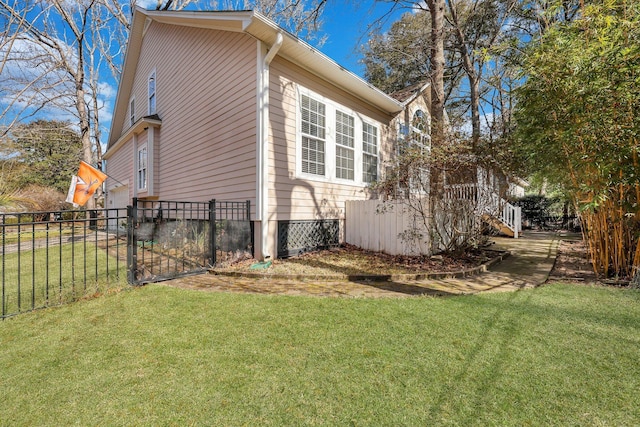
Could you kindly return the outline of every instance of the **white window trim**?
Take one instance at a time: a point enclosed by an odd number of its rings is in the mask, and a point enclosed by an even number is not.
[[[157,108],[158,100],[157,96],[158,90],[158,80],[156,71],[156,67],[148,74],[147,85],[147,109],[148,115],[152,115],[157,113]],[[151,108],[151,93],[149,90],[149,82],[153,76],[154,82],[154,88],[155,108],[152,112]]]
[[[367,185],[371,185],[371,182],[364,182],[364,155],[367,154],[373,156],[374,154],[364,152],[364,123],[370,126],[376,130],[376,151],[375,155],[376,159],[376,181],[380,180],[381,154],[381,135],[379,126],[366,120],[362,122],[362,130],[361,135],[362,139],[360,140],[361,148],[361,166],[362,170],[361,177],[363,183]]]
[[[378,135],[378,160],[377,175],[380,179],[382,134],[380,125],[374,120],[368,117],[300,85],[296,85],[296,153],[295,178],[300,179],[365,188],[371,185],[363,181],[362,173],[363,152],[362,143],[363,121],[376,128]],[[302,118],[300,113],[301,109],[301,95],[305,95],[317,101],[322,102],[325,106],[325,176],[306,173],[302,172]],[[342,179],[336,177],[336,110],[354,117],[354,180]]]
[[[149,184],[149,153],[147,141],[137,147],[136,158],[136,189],[140,192],[144,192],[148,190]],[[144,187],[140,186],[140,173],[141,169],[140,164],[140,154],[144,149],[146,157],[145,172],[145,178]]]
[[[347,180],[351,182],[356,182],[355,172],[356,168],[355,163],[355,154],[357,149],[356,145],[358,141],[358,138],[356,134],[356,118],[354,114],[350,113],[346,113],[343,108],[336,108],[334,115],[335,125],[335,136],[337,136],[337,121],[338,123],[337,117],[339,113],[349,118],[353,118],[353,135],[351,135],[352,141],[352,147],[338,143],[336,137],[336,157],[335,161],[336,165],[336,179],[343,179]],[[337,175],[338,170],[337,161],[337,152],[338,146],[344,149],[353,153],[353,171],[354,179],[344,178],[338,178]],[[346,136],[350,136],[345,134],[344,134]]]
[[[132,127],[136,120],[135,107],[136,101],[135,96],[132,96],[129,102],[129,119],[130,127],[131,125]]]
[[[424,138],[424,142],[419,144],[422,150],[429,156],[431,152],[431,136],[430,132],[431,128],[431,119],[429,113],[425,109],[420,106],[415,106],[409,109],[409,122],[405,123],[404,121],[398,123],[397,132],[396,145],[395,150],[396,156],[400,156],[400,151],[401,145],[405,144],[406,139],[413,133],[419,134]],[[418,111],[422,111],[426,118],[426,130],[421,130],[413,126],[413,118]],[[409,191],[415,194],[420,194],[424,195],[428,194],[428,190],[420,189],[416,189],[414,185],[410,181],[409,186]],[[426,176],[427,183],[430,179],[430,171],[428,167],[424,172]]]

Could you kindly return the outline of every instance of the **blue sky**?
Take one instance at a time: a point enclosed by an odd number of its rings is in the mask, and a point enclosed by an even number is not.
[[[361,77],[364,75],[364,67],[359,62],[361,55],[357,50],[360,45],[366,44],[367,38],[367,26],[385,15],[391,8],[391,4],[378,2],[372,0],[358,1],[354,0],[350,1],[329,0],[325,7],[323,17],[323,25],[320,32],[321,35],[326,35],[327,39],[324,45],[319,47],[321,51],[339,64]],[[408,10],[396,10],[391,17],[394,21],[399,19],[400,15]],[[386,18],[387,28],[392,21]]]
[[[354,0],[328,0],[321,17],[323,24],[318,34],[318,38],[325,36],[327,41],[319,47],[315,40],[305,40],[342,66],[359,76],[364,77],[364,68],[360,62],[361,56],[358,47],[365,44],[368,37],[367,32],[370,25],[385,16],[385,29],[395,20],[399,19],[400,15],[408,9],[396,10],[391,16],[387,15],[393,3],[371,0],[358,1]],[[117,83],[109,71],[105,68],[101,74],[100,102],[102,106],[100,114],[101,128],[103,133],[102,140],[105,141],[108,134],[114,106],[117,87]],[[68,120],[75,122],[73,111],[52,107],[42,110],[34,116],[24,118],[27,122],[37,118]],[[138,4],[144,8],[153,8],[156,0],[139,0]],[[5,99],[0,97],[0,107],[4,108],[7,104]],[[17,116],[7,116],[1,121],[8,123],[11,118]],[[24,68],[21,72],[29,73],[33,71]]]

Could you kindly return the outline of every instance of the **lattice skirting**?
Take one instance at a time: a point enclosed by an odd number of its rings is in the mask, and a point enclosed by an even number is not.
[[[338,246],[339,244],[339,220],[336,219],[332,220],[287,221],[278,221],[278,257],[285,257],[294,256],[308,251]]]

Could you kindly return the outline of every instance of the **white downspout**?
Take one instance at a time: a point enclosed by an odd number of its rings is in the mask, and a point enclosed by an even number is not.
[[[269,148],[269,65],[281,47],[283,42],[283,34],[279,32],[274,43],[263,58],[260,64],[259,60],[258,98],[257,161],[257,188],[256,207],[257,219],[261,221],[261,252],[262,258],[266,258],[270,257],[267,244],[269,235],[268,216],[269,199],[268,190],[269,158],[268,150]],[[259,41],[259,59],[261,56],[262,46]]]

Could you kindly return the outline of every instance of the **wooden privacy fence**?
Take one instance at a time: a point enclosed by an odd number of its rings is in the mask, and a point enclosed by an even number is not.
[[[393,255],[430,255],[430,237],[428,224],[425,224],[422,218],[401,200],[390,201],[374,200],[363,200],[361,201],[346,201],[345,212],[345,242],[367,250],[382,252]]]

